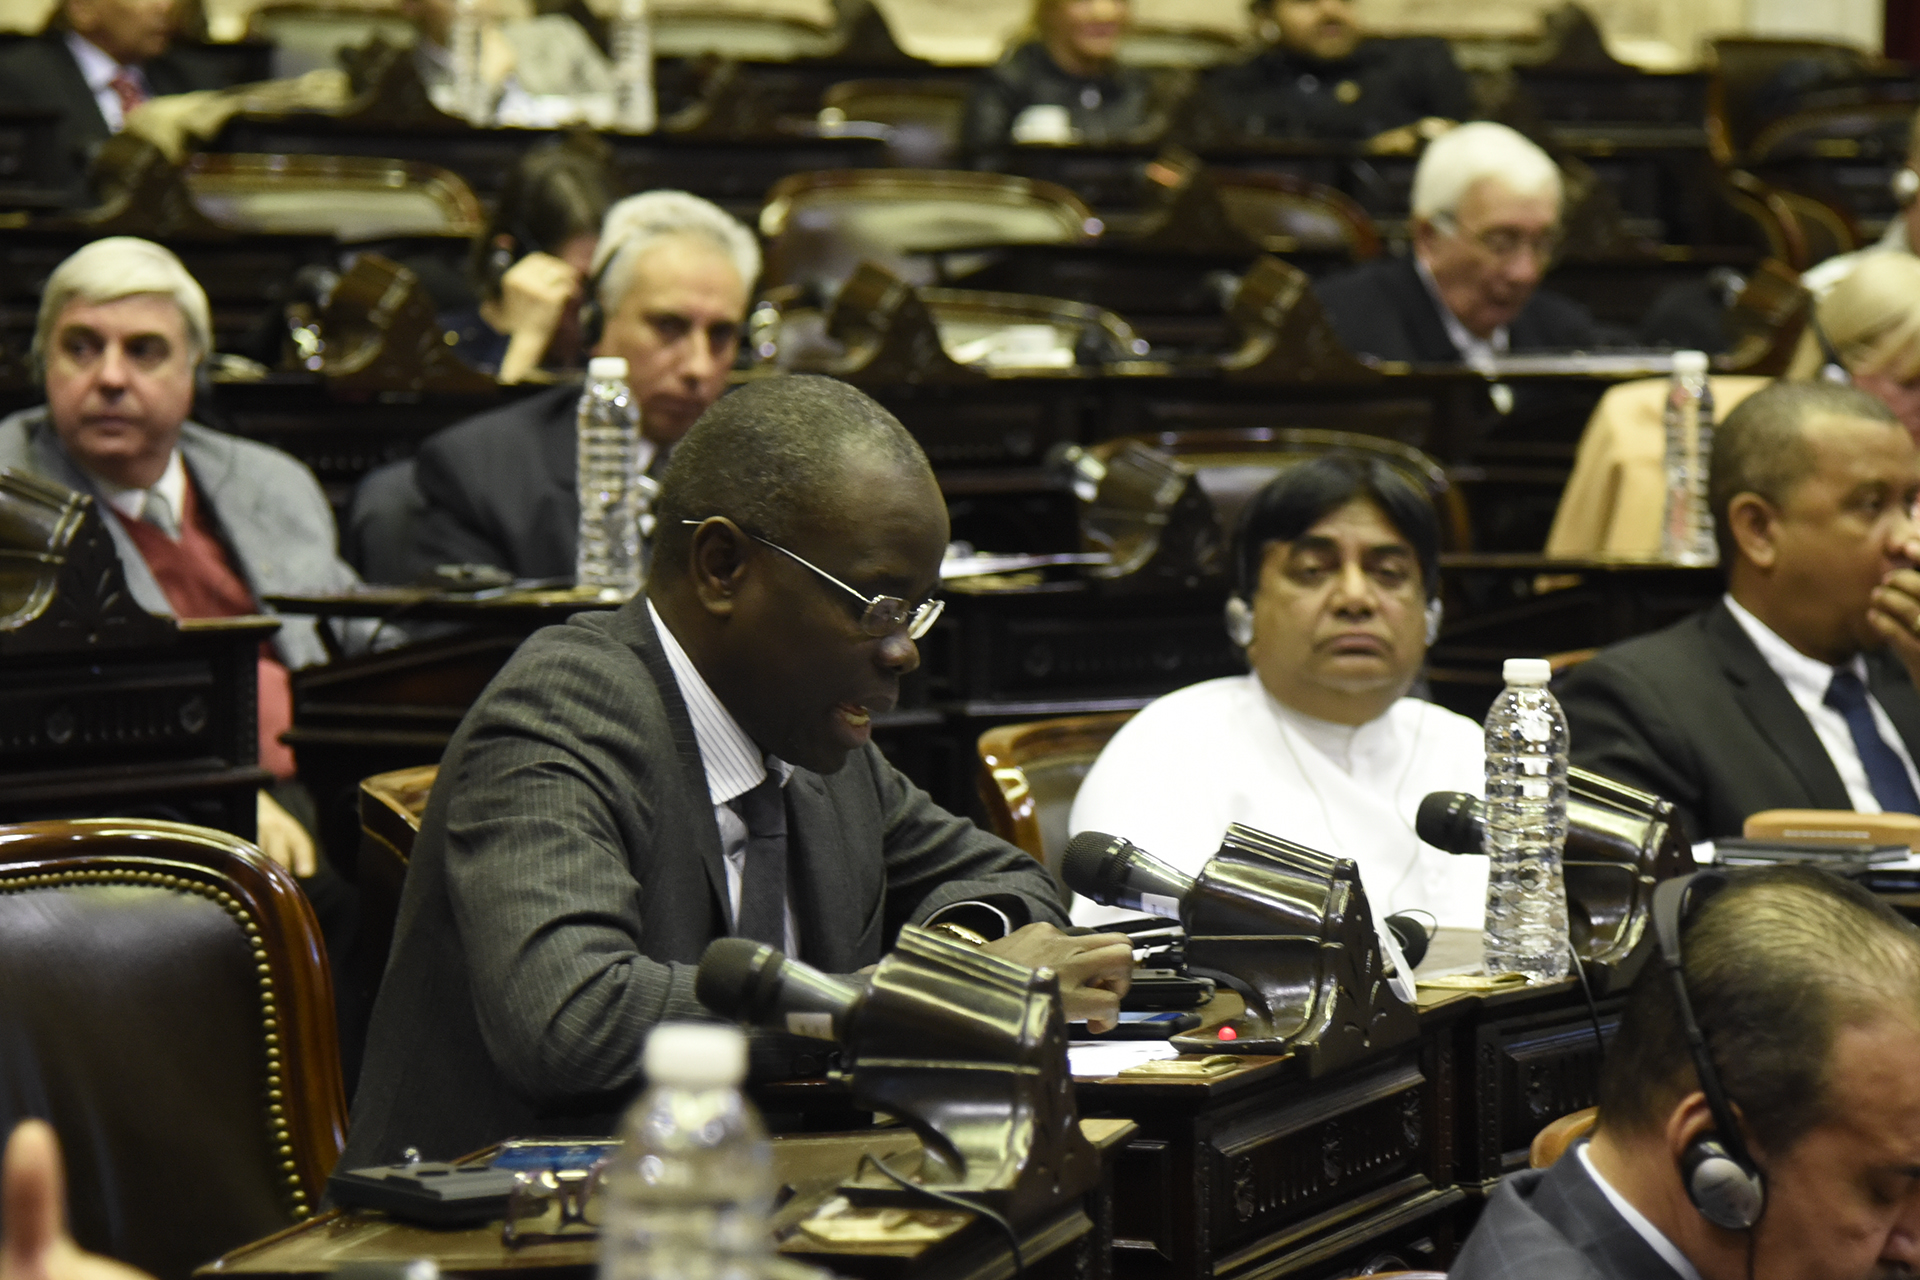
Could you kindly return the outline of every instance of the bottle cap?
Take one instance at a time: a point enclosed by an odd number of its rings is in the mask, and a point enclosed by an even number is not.
[[[650,1084],[696,1087],[736,1086],[745,1079],[747,1064],[746,1036],[735,1026],[706,1023],[667,1023],[657,1026],[647,1038],[643,1055],[643,1067]]]
[[[591,380],[612,379],[626,380],[629,372],[627,359],[620,357],[597,356],[590,358],[587,368],[587,378]]]
[[[1544,686],[1549,682],[1552,674],[1550,663],[1543,658],[1507,658],[1503,666],[1503,679],[1507,685]]]
[[[1672,367],[1674,374],[1684,376],[1705,376],[1709,369],[1709,358],[1706,352],[1694,350],[1676,350],[1672,356]]]

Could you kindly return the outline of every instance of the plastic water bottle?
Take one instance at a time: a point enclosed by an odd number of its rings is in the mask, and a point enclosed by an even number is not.
[[[616,123],[621,130],[630,133],[650,133],[656,128],[657,114],[650,22],[647,0],[619,0],[610,33],[617,95]]]
[[[579,586],[598,588],[603,599],[629,599],[639,591],[643,579],[639,527],[638,409],[627,384],[627,361],[617,357],[593,357],[589,362],[585,389],[579,402],[577,422],[577,477],[579,506],[576,581]]]
[[[650,1085],[622,1121],[622,1148],[607,1173],[605,1215],[601,1236],[600,1280],[758,1280],[771,1253],[769,1216],[774,1189],[770,1143],[759,1117],[739,1090],[746,1071],[746,1037],[731,1025],[662,1024],[648,1037],[642,1063]]]
[[[453,113],[475,125],[491,124],[492,112],[491,93],[486,81],[482,64],[483,30],[479,0],[456,0],[448,41],[453,73]]]
[[[1569,968],[1568,914],[1562,867],[1567,821],[1568,728],[1564,713],[1547,686],[1551,671],[1546,660],[1513,658],[1504,663],[1505,689],[1489,711],[1485,727],[1486,783],[1485,803],[1486,847],[1490,865],[1483,957],[1486,973],[1520,972],[1536,983],[1564,978]]]
[[[1689,565],[1713,565],[1719,558],[1707,490],[1713,433],[1714,409],[1706,354],[1698,351],[1676,351],[1673,356],[1673,371],[1664,413],[1666,494],[1662,532],[1662,556],[1670,562]]]

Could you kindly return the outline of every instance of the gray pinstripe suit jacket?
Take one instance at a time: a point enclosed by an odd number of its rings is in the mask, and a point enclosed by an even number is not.
[[[609,1133],[638,1080],[638,1054],[646,1028],[664,1019],[709,1017],[693,995],[696,964],[707,943],[728,929],[720,838],[691,723],[642,599],[612,613],[584,614],[531,636],[476,703],[449,745],[411,860],[385,980],[376,1003],[343,1168],[395,1160],[408,1145],[445,1159],[511,1136]],[[878,960],[903,926],[959,900],[989,900],[1015,922],[1067,922],[1050,878],[1028,855],[937,807],[868,745],[831,776],[798,769],[787,787],[792,891],[803,959],[829,972],[847,973]],[[778,1041],[757,1046],[756,1071],[779,1070]]]
[[[1448,1272],[1449,1280],[1681,1280],[1678,1274],[1614,1208],[1571,1149],[1548,1170],[1526,1170],[1510,1175],[1496,1188],[1480,1218]]]

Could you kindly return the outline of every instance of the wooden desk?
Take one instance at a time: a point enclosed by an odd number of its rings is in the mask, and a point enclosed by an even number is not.
[[[891,1157],[918,1149],[918,1139],[901,1128],[847,1134],[779,1137],[774,1140],[774,1174],[794,1194],[775,1216],[779,1259],[804,1263],[859,1280],[893,1280],[909,1273],[917,1280],[1003,1280],[1013,1271],[1001,1233],[973,1215],[937,1211],[931,1215],[948,1233],[934,1242],[829,1245],[796,1228],[797,1221],[829,1198],[867,1150]],[[298,1226],[236,1250],[195,1272],[196,1276],[310,1277],[350,1264],[403,1264],[422,1257],[436,1261],[443,1273],[470,1275],[505,1273],[548,1280],[585,1280],[597,1266],[598,1241],[590,1236],[530,1241],[512,1249],[501,1242],[501,1222],[464,1230],[438,1230],[401,1224],[378,1212],[333,1210]],[[1022,1251],[1028,1274],[1039,1280],[1106,1280],[1112,1219],[1105,1186],[1022,1231]],[[1124,1120],[1091,1119],[1080,1122],[1087,1138],[1102,1152],[1110,1180],[1113,1158],[1135,1129]],[[776,1268],[769,1280],[806,1280],[807,1270]]]

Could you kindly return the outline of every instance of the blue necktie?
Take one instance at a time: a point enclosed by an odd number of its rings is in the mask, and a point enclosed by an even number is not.
[[[1867,688],[1851,671],[1837,670],[1823,700],[1826,705],[1840,712],[1845,719],[1868,778],[1870,788],[1884,811],[1920,813],[1920,802],[1904,762],[1880,735],[1869,704]]]

